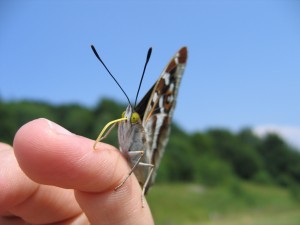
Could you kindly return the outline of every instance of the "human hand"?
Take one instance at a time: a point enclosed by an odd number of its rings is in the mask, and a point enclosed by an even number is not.
[[[141,194],[141,189],[135,177],[131,176],[121,188],[116,191],[114,189],[126,176],[131,169],[118,150],[111,146],[103,143],[97,143],[97,151],[93,150],[94,141],[71,133],[58,125],[45,119],[37,119],[26,124],[17,131],[14,141],[14,151],[6,144],[0,143],[0,225],[27,224],[76,225],[91,224],[95,225],[110,224],[134,225],[153,224],[153,220],[147,202],[145,201],[142,209]]]

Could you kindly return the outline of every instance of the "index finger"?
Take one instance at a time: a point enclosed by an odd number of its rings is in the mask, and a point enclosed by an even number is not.
[[[141,189],[135,177],[131,176],[118,192],[113,190],[124,178],[128,173],[130,169],[127,163],[119,152],[112,146],[101,143],[98,146],[99,150],[93,150],[93,140],[72,134],[58,125],[45,119],[39,119],[30,122],[22,127],[17,133],[15,137],[14,144],[15,153],[22,170],[33,180],[39,183],[58,186],[64,188],[68,188],[75,189],[78,202],[88,217],[92,224],[153,224],[152,218],[147,203],[143,209],[141,204]]]

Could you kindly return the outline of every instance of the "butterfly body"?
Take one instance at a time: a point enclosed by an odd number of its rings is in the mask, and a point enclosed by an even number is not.
[[[95,55],[123,92],[127,98],[129,104],[122,116],[122,118],[111,121],[103,128],[95,142],[94,149],[96,149],[97,142],[103,140],[110,132],[113,127],[118,123],[118,138],[120,151],[129,164],[131,168],[130,172],[120,185],[115,188],[115,190],[121,187],[126,181],[133,172],[142,187],[142,196],[147,193],[149,187],[153,184],[159,165],[167,144],[170,131],[170,126],[174,110],[176,103],[176,99],[182,76],[186,65],[187,57],[187,48],[183,47],[176,53],[167,65],[157,80],[139,103],[133,107],[132,106],[128,97],[123,89],[108,69],[99,56],[93,45],[91,47]],[[151,47],[148,52],[141,81],[142,81],[148,61],[149,61],[152,50]],[[112,126],[104,136],[106,130],[111,124]],[[139,94],[140,85],[138,91]]]
[[[150,163],[149,158],[146,153],[145,155],[144,153],[147,148],[148,150],[145,131],[140,119],[136,122],[132,123],[130,119],[132,115],[133,110],[130,104],[126,109],[124,117],[129,119],[119,122],[118,131],[118,138],[120,151],[129,163],[132,169],[136,164],[139,168],[139,162],[141,161],[145,163]],[[140,184],[144,184],[147,178],[149,167],[144,170],[140,170],[138,167],[134,172]]]
[[[153,183],[155,178],[156,172],[168,141],[170,130],[170,124],[175,106],[178,89],[185,66],[187,58],[187,48],[183,46],[175,55],[163,71],[157,81],[148,92],[137,106],[134,109],[130,104],[124,113],[123,117],[128,119],[119,122],[118,135],[120,150],[124,157],[126,158],[132,169],[127,178],[129,177],[133,171],[143,189],[143,193],[147,192],[149,188]],[[132,115],[137,115],[139,119],[132,121],[132,120]]]

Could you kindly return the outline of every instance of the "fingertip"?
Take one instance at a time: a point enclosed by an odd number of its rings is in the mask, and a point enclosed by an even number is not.
[[[94,141],[84,137],[73,134],[55,123],[45,119],[37,119],[26,124],[20,128],[15,137],[14,144],[15,154],[20,166],[27,175],[36,182],[44,184],[50,184],[66,188],[71,188],[79,190],[95,192],[112,187],[114,182],[124,175],[116,168],[122,168],[122,171],[126,170],[127,163],[117,165],[121,157],[120,153],[112,146],[103,143],[99,143],[96,150],[93,149]]]
[[[23,146],[23,144],[29,143],[29,144],[33,142],[31,141],[39,140],[45,136],[45,135],[48,136],[53,135],[51,136],[60,135],[75,135],[69,131],[61,126],[47,119],[43,118],[39,118],[31,121],[23,125],[17,132],[14,139],[14,142],[13,147],[18,149],[19,145]]]
[[[13,145],[16,157],[18,161],[21,168],[26,172],[29,168],[36,167],[40,169],[46,167],[47,163],[43,165],[43,160],[39,161],[38,159],[42,159],[50,152],[46,151],[48,145],[49,146],[54,145],[52,148],[56,146],[55,143],[59,143],[60,136],[67,136],[73,134],[64,128],[44,118],[40,118],[29,122],[22,126],[17,132],[14,139]]]

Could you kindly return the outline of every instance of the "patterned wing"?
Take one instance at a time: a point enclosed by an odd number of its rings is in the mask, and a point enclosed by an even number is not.
[[[167,143],[170,130],[170,125],[174,110],[179,87],[186,63],[187,57],[187,48],[183,47],[177,52],[163,71],[160,77],[137,106],[135,110],[140,114],[143,126],[145,128],[147,140],[149,148],[145,153],[151,159],[151,163],[155,166],[154,171],[149,186],[154,182],[155,175]]]

